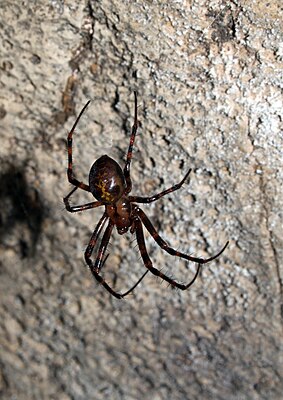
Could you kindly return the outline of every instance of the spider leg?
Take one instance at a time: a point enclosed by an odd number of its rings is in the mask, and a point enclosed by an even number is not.
[[[68,157],[68,163],[67,176],[70,183],[79,188],[89,192],[90,190],[89,185],[80,182],[74,177],[73,172],[72,150],[72,136],[77,125],[81,117],[88,105],[89,105],[90,101],[88,101],[81,111],[68,135],[67,139]]]
[[[227,241],[224,247],[215,255],[207,259],[205,259],[194,257],[184,253],[182,253],[174,249],[167,244],[159,235],[156,230],[153,226],[149,219],[143,211],[138,207],[136,207],[135,212],[135,214],[139,216],[144,225],[150,234],[160,247],[164,250],[171,255],[186,259],[200,264],[204,264],[209,262],[217,258],[217,257],[221,255],[228,245],[229,241]]]
[[[125,293],[121,294],[113,290],[108,284],[102,277],[99,273],[107,260],[108,256],[104,257],[110,238],[114,225],[110,220],[102,238],[97,257],[94,264],[90,257],[91,257],[95,244],[107,218],[108,218],[106,213],[104,213],[95,230],[91,238],[88,246],[85,252],[85,259],[93,275],[98,282],[105,287],[105,288],[110,294],[119,299],[123,298],[133,291],[144,278],[148,271],[146,271],[133,287],[132,287]]]
[[[97,201],[89,203],[82,205],[71,206],[69,202],[69,199],[72,194],[79,188],[77,187],[76,187],[71,190],[71,191],[67,196],[63,198],[64,203],[66,208],[69,212],[76,212],[85,210],[98,207],[104,204],[102,203],[104,202]]]
[[[111,234],[114,226],[110,220],[102,238],[97,257],[94,264],[90,257],[92,253],[99,234],[102,228],[102,223],[101,225],[96,227],[89,244],[85,252],[85,260],[89,267],[93,275],[98,282],[104,286],[106,290],[107,290],[114,296],[121,299],[121,295],[115,292],[105,281],[99,274],[99,272],[102,267],[104,263],[104,255],[107,249]],[[102,222],[100,220],[98,225]],[[105,213],[102,219],[104,216],[106,220]]]
[[[139,248],[145,267],[149,270],[155,275],[161,278],[169,283],[169,284],[182,290],[185,290],[189,288],[195,281],[196,280],[200,270],[201,264],[198,264],[197,270],[193,278],[189,283],[185,285],[177,282],[160,271],[154,267],[146,249],[143,230],[142,224],[139,218],[136,222],[136,235]]]
[[[134,123],[132,127],[132,131],[130,139],[130,143],[128,149],[125,167],[124,168],[124,174],[126,181],[126,187],[125,194],[129,193],[130,192],[132,188],[132,184],[130,176],[130,166],[132,157],[132,153],[136,134],[137,132],[138,125],[137,110],[137,92],[134,92],[135,100]]]
[[[125,297],[133,291],[139,284],[147,274],[149,271],[150,270],[146,270],[146,271],[132,287],[126,292],[122,294],[121,293],[121,298]],[[102,268],[106,262],[107,259],[109,255],[109,252],[104,259],[100,268],[100,272],[102,269]]]
[[[165,195],[166,195],[179,189],[184,183],[188,177],[191,171],[191,169],[190,169],[182,180],[177,184],[171,187],[166,190],[159,193],[150,197],[130,196],[129,195],[129,200],[130,202],[145,203],[149,203],[157,200]]]
[[[108,217],[106,212],[105,211],[98,223],[92,235],[88,245],[85,251],[85,255],[84,255],[87,262],[87,264],[91,256],[94,248],[97,242],[99,236],[103,228]]]
[[[110,220],[102,238],[97,257],[94,264],[90,257],[97,239],[98,235],[96,236],[94,231],[93,238],[94,236],[95,240],[91,240],[86,250],[85,255],[85,260],[89,267],[93,275],[98,282],[105,287],[106,290],[116,298],[121,299],[123,296],[117,292],[112,289],[102,277],[99,273],[104,264],[105,260],[104,256],[107,249],[112,231],[114,226]]]
[[[125,297],[135,289],[147,274],[149,271],[150,270],[146,270],[146,271],[141,277],[135,284],[133,287],[132,287],[126,292],[121,295],[121,297]]]

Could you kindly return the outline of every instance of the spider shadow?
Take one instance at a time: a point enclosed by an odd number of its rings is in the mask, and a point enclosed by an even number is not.
[[[37,190],[29,185],[26,180],[23,168],[13,166],[9,166],[8,169],[0,174],[0,202],[1,206],[0,211],[0,240],[3,244],[3,239],[8,236],[14,231],[18,238],[18,244],[21,257],[24,258],[35,255],[36,245],[42,229],[43,215],[43,207],[41,199]],[[25,228],[27,227],[28,235],[24,235]]]

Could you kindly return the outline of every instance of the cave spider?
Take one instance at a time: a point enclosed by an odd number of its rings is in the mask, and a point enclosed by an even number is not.
[[[63,200],[66,208],[70,212],[77,212],[102,206],[106,207],[94,231],[85,252],[85,260],[96,280],[112,295],[119,299],[126,296],[135,289],[149,271],[166,281],[172,286],[184,290],[188,289],[195,281],[199,273],[201,265],[216,259],[226,248],[229,242],[215,255],[206,259],[191,256],[173,249],[161,238],[149,219],[136,203],[150,203],[181,188],[192,170],[189,170],[181,181],[168,189],[149,197],[130,196],[132,185],[130,174],[133,147],[138,127],[137,106],[137,93],[134,91],[135,101],[134,120],[124,169],[122,170],[118,163],[107,155],[102,156],[94,162],[89,173],[89,184],[82,183],[76,179],[73,173],[72,148],[72,136],[80,119],[90,102],[89,100],[81,111],[68,135],[67,141],[68,151],[68,163],[67,176],[70,183],[75,186]],[[119,235],[124,235],[129,229],[131,234],[135,233],[139,250],[144,264],[147,270],[136,283],[136,284],[123,294],[113,290],[100,274],[108,255],[105,255],[114,226],[116,226]],[[179,283],[154,267],[146,249],[143,230],[143,225],[160,247],[171,255],[195,262],[199,265],[193,278],[188,284]],[[70,206],[69,198],[78,188],[91,193],[97,201],[82,205]],[[94,263],[91,258],[95,246],[107,221],[107,225],[101,240],[97,256]]]

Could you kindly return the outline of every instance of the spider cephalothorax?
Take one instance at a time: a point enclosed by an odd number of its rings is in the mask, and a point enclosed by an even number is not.
[[[94,277],[114,296],[119,299],[124,297],[130,293],[142,280],[149,271],[163,279],[173,286],[182,290],[186,290],[193,284],[197,277],[200,270],[200,266],[216,258],[224,251],[228,244],[228,241],[219,253],[207,259],[197,258],[173,249],[161,238],[144,212],[134,203],[149,203],[157,200],[163,196],[177,190],[183,185],[191,170],[190,169],[180,183],[176,184],[168,189],[150,197],[128,196],[132,188],[132,184],[130,174],[130,169],[133,147],[138,126],[137,109],[137,95],[135,91],[135,114],[125,167],[122,170],[118,163],[107,155],[104,155],[94,162],[89,173],[89,183],[88,185],[78,181],[74,176],[72,165],[72,136],[79,120],[90,102],[86,104],[80,113],[68,135],[67,143],[68,145],[68,167],[67,174],[69,182],[75,186],[69,194],[63,199],[67,210],[71,212],[77,212],[105,205],[105,210],[95,229],[85,252],[85,259]],[[106,260],[105,254],[114,225],[120,235],[125,233],[130,229],[131,235],[135,233],[139,249],[145,266],[147,270],[132,288],[125,293],[121,294],[112,289],[100,275],[101,269]],[[154,267],[147,252],[144,239],[143,225],[161,248],[170,254],[197,263],[198,267],[193,279],[187,285],[179,283]],[[79,188],[89,192],[98,200],[84,205],[71,206],[69,202],[69,197]],[[92,261],[91,256],[98,239],[107,221],[109,221],[101,240],[97,256],[95,262]]]

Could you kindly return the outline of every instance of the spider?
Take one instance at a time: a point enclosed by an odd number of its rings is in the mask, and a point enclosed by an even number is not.
[[[105,206],[104,212],[92,234],[84,255],[85,260],[96,280],[113,296],[120,299],[126,296],[135,289],[149,271],[166,281],[173,287],[186,290],[194,283],[199,273],[201,265],[216,259],[226,248],[229,242],[215,255],[206,259],[194,257],[171,248],[160,236],[146,215],[136,203],[150,203],[157,200],[166,195],[180,189],[190,174],[191,168],[181,181],[168,189],[149,197],[130,196],[132,185],[130,174],[133,147],[138,127],[137,104],[137,93],[134,92],[135,101],[134,114],[134,120],[125,165],[123,171],[116,161],[105,154],[94,162],[89,173],[89,185],[79,181],[75,178],[73,171],[72,148],[72,136],[80,119],[90,102],[89,100],[81,111],[67,137],[68,157],[68,163],[67,176],[70,183],[75,186],[63,200],[67,210],[72,213],[87,210],[101,206]],[[105,255],[114,225],[121,236],[130,230],[131,235],[135,233],[139,250],[144,264],[147,270],[135,284],[134,286],[124,293],[119,293],[110,287],[100,274],[102,269],[109,254]],[[154,267],[146,249],[143,229],[143,225],[161,248],[171,255],[195,262],[199,265],[192,280],[187,284],[179,283]],[[70,206],[69,199],[78,188],[91,193],[97,201],[81,205]],[[95,246],[107,221],[108,223],[102,237],[95,263],[91,258]]]

